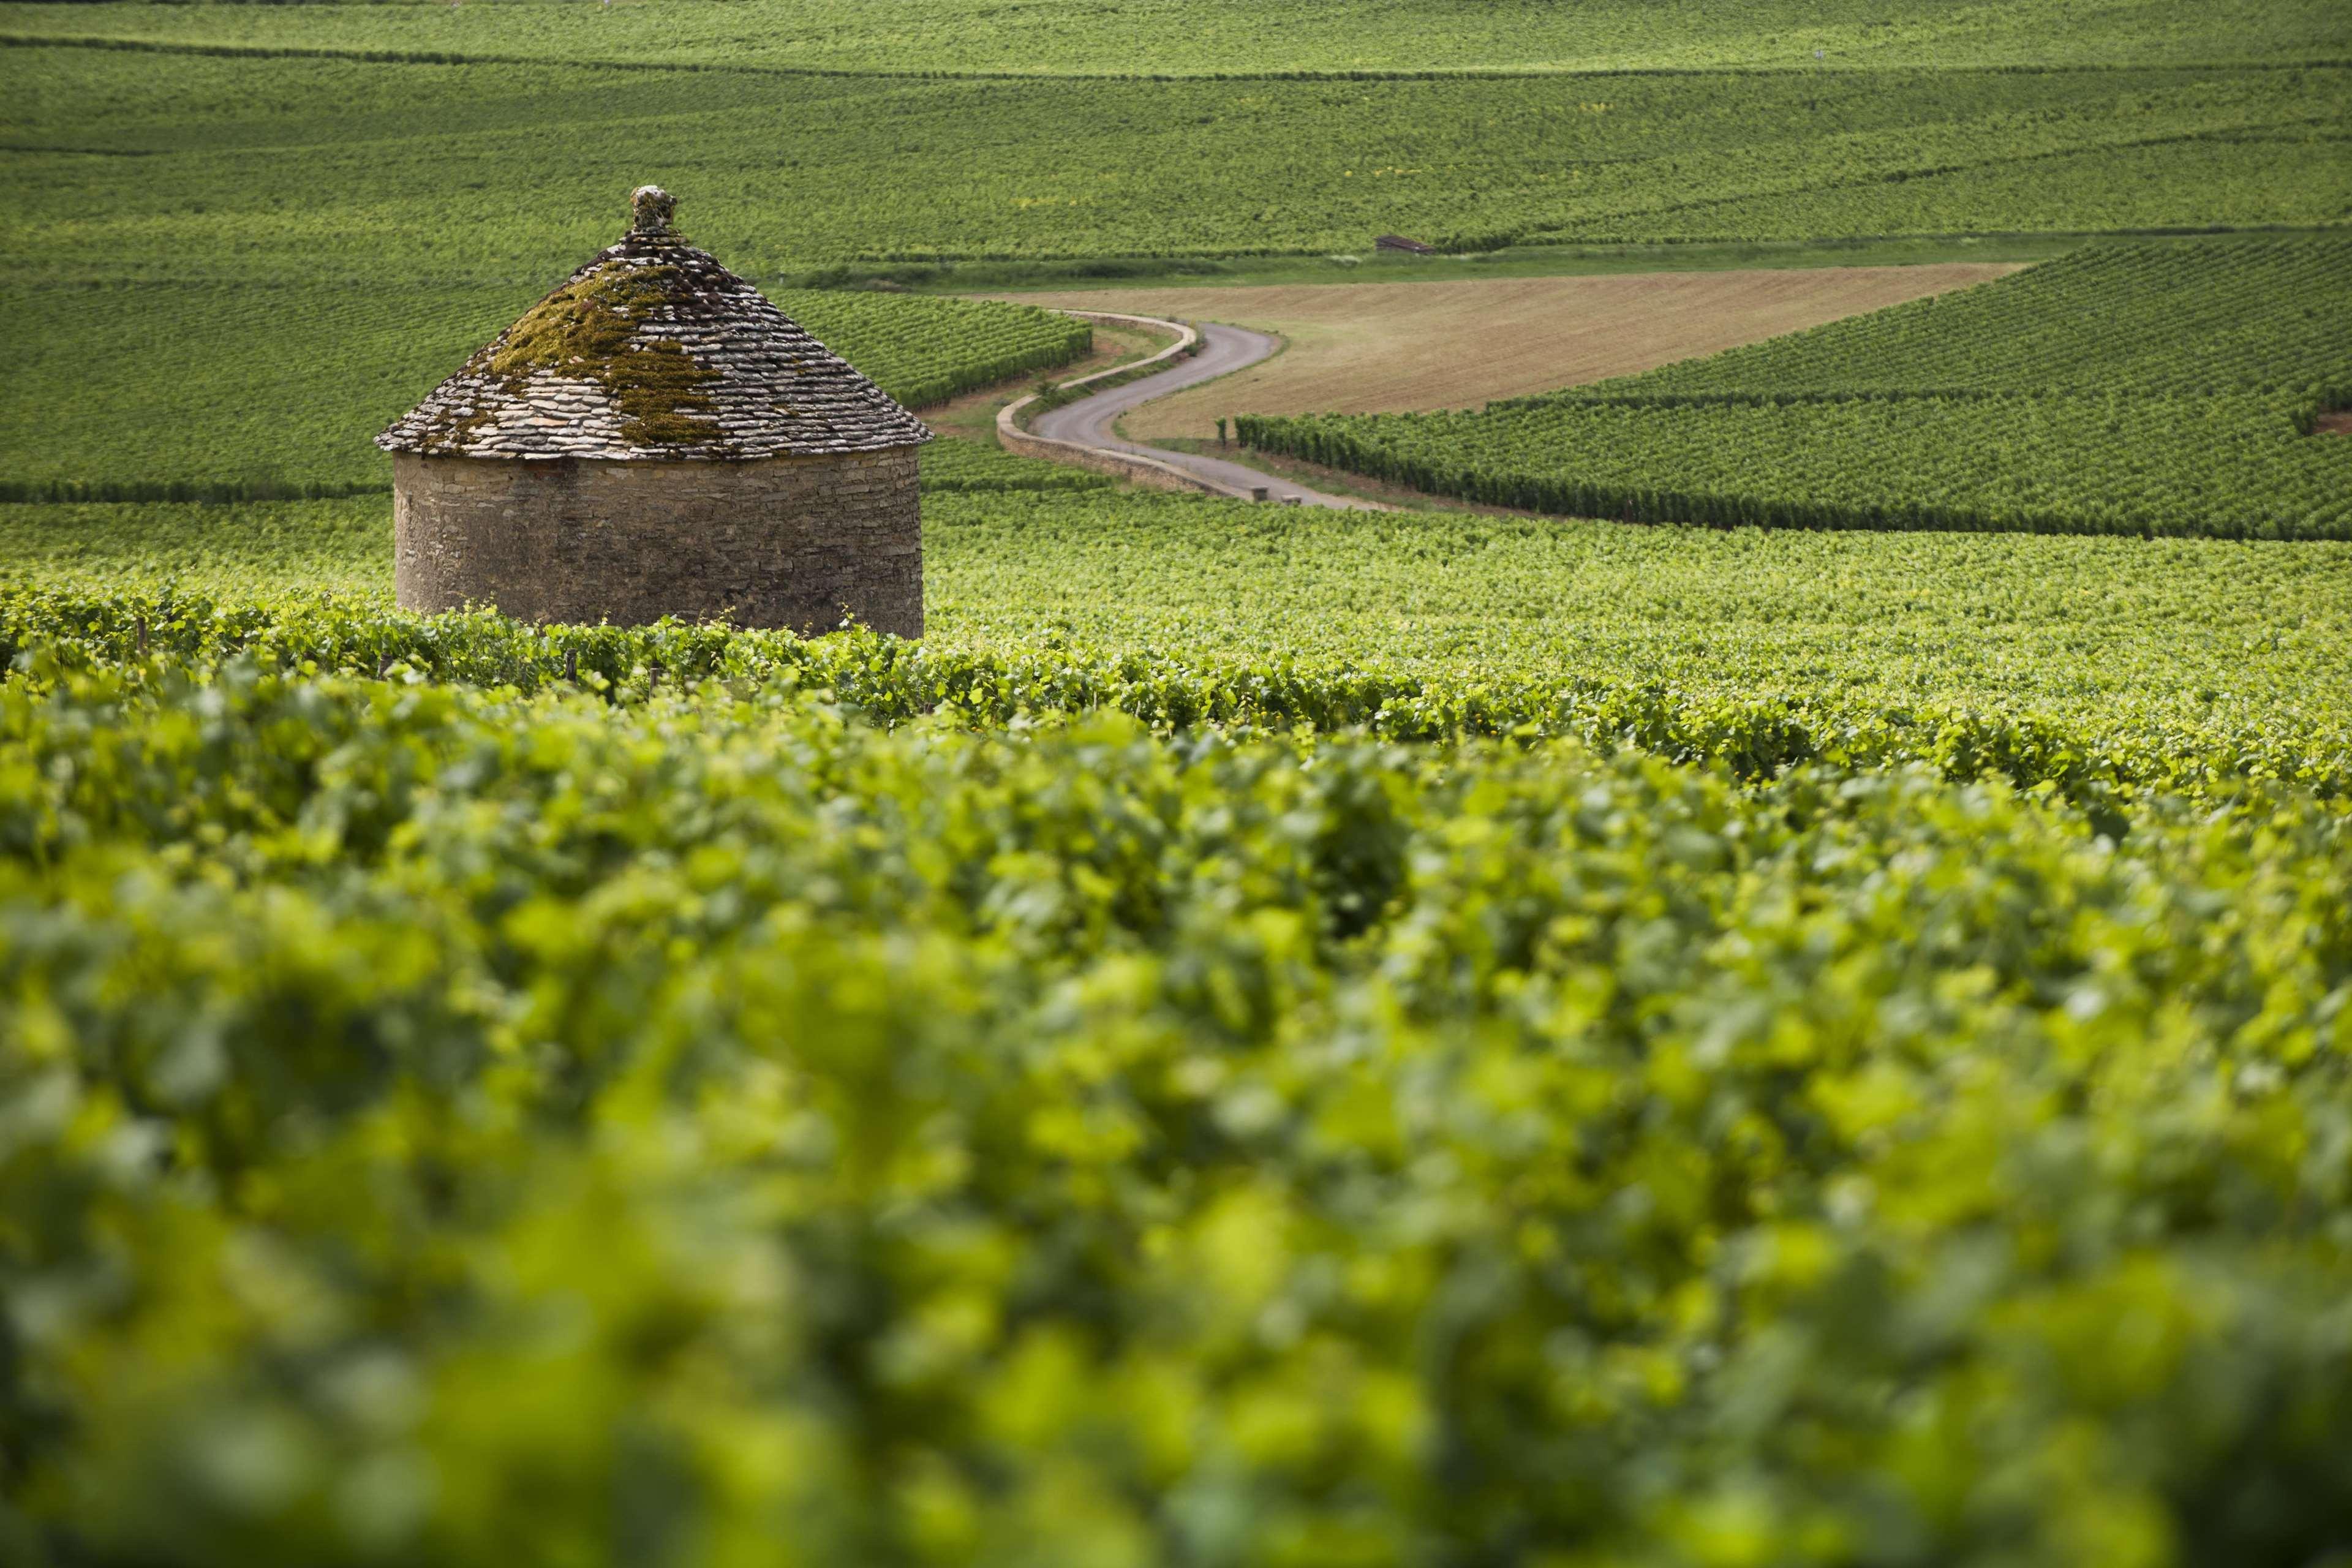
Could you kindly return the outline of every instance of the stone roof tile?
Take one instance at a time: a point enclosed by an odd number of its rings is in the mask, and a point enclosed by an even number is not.
[[[643,460],[739,460],[785,455],[856,452],[908,446],[932,438],[921,422],[780,311],[756,288],[678,237],[669,224],[673,200],[656,187],[643,187],[633,195],[632,231],[578,270],[375,440],[386,451],[502,458],[558,456]]]

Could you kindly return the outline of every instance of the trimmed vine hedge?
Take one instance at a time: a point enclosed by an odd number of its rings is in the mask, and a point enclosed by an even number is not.
[[[899,724],[937,711],[984,728],[1108,709],[1166,731],[1235,726],[1246,731],[1365,731],[1397,741],[1442,741],[1465,736],[1572,736],[1601,748],[1625,747],[1758,780],[1803,762],[1864,768],[1920,764],[1958,781],[1995,773],[2020,786],[2050,785],[2112,815],[2145,793],[2226,794],[2248,781],[2284,781],[2328,798],[2352,793],[2352,754],[2298,728],[2217,721],[2202,733],[2173,728],[2145,739],[2105,735],[2037,715],[1930,700],[1894,707],[1840,703],[1830,691],[1698,693],[1659,683],[1551,675],[1466,679],[1316,660],[1230,661],[1146,650],[1088,654],[1051,637],[1011,651],[929,647],[856,628],[816,639],[715,626],[538,626],[486,613],[420,616],[344,600],[264,606],[172,591],[106,595],[0,588],[0,658],[47,655],[105,664],[146,653],[204,660],[238,654],[268,669],[411,672],[420,679],[521,689],[583,686],[621,701],[646,698],[667,683],[825,691],[877,723]]]

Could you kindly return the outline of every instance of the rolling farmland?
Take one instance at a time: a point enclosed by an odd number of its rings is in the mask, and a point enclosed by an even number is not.
[[[2305,62],[2352,58],[2352,26],[2326,0],[2220,0],[2189,10],[2152,0],[2048,1],[1957,8],[1929,0],[1763,0],[1731,10],[1694,0],[1599,0],[1566,10],[1540,0],[1506,0],[1468,10],[1443,0],[1386,0],[1334,7],[1316,0],[1139,0],[1113,8],[1082,0],[901,0],[881,12],[853,0],[625,0],[593,10],[553,0],[496,0],[465,8],[423,4],[311,5],[288,16],[221,6],[0,5],[0,34],[144,40],[176,47],[685,64],[755,70],[948,74],[1170,76],[1696,69],[1941,67],[2029,68]]]
[[[371,444],[376,432],[562,278],[562,272],[517,287],[419,285],[359,291],[343,286],[211,283],[35,286],[18,293],[26,322],[16,372],[0,389],[0,493],[9,499],[251,499],[388,490],[389,463]],[[918,406],[1085,355],[1091,337],[1084,323],[1034,308],[961,300],[782,289],[773,297],[786,311],[900,400]]]
[[[1209,385],[1157,400],[1129,416],[1124,426],[1139,438],[1213,437],[1216,420],[1242,408],[1256,414],[1394,412],[1466,406],[1642,370],[2005,275],[2010,264],[1962,262],[1892,268],[1822,268],[1434,282],[1091,289],[1004,296],[1024,303],[1229,321],[1279,334],[1286,347],[1278,358]]]
[[[1480,501],[1625,520],[1820,528],[2007,530],[2326,539],[2352,537],[2352,445],[2313,436],[2319,412],[2352,393],[2352,245],[2335,240],[2217,240],[2161,249],[2094,248],[2002,281],[1639,376],[1466,414],[1244,418],[1240,437],[1265,448]]]
[[[0,382],[0,1560],[44,1568],[638,1567],[1313,1568],[2326,1568],[2343,1555],[2352,1412],[2352,22],[2317,0],[898,0],[184,5],[0,3],[0,289],[14,351]],[[890,514],[921,549],[923,637],[531,620],[398,607],[388,466],[368,438],[621,229],[624,196],[648,181],[679,195],[684,230],[901,400],[958,397]],[[999,449],[994,411],[1063,365],[1150,351],[1034,303],[1118,300],[1276,329],[1286,352],[1131,418],[1193,440],[1231,415],[1260,448],[1418,488],[1426,510],[1338,511],[1160,493]],[[681,557],[772,535],[747,505],[656,539]],[[623,517],[583,505],[549,526],[584,552]],[[722,478],[652,466],[665,504]],[[1384,233],[1456,254],[1370,257]]]
[[[10,50],[19,212],[0,252],[18,276],[121,279],[540,279],[610,241],[612,194],[656,174],[687,189],[696,239],[763,283],[861,259],[1356,253],[1384,231],[1463,249],[1535,240],[1729,239],[2340,223],[2352,196],[2340,126],[2352,68],[1793,73],[1338,81],[886,79],[541,65],[435,65],[33,47]],[[1182,170],[1189,200],[1165,201],[1160,170]]]
[[[0,389],[6,494],[327,491],[383,481],[357,440],[614,234],[614,191],[679,168],[695,238],[763,285],[940,258],[1189,257],[1358,251],[1391,228],[1442,244],[1548,239],[1752,239],[2126,226],[2331,224],[2352,208],[2352,161],[2336,154],[2350,66],[2284,70],[2205,67],[2053,73],[1889,70],[1611,77],[1604,95],[1581,79],[1370,80],[898,79],[495,62],[458,64],[23,47],[7,50],[13,223],[0,243],[23,368]],[[143,5],[73,5],[76,26],[399,26],[436,7],[277,7],[272,18]],[[1192,199],[1171,204],[1147,170],[1184,168]]]

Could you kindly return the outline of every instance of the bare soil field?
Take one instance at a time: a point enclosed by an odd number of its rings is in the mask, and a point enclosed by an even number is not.
[[[1394,283],[1113,289],[996,295],[1029,303],[1224,321],[1281,335],[1289,347],[1273,359],[1228,377],[1155,401],[1127,416],[1123,428],[1131,438],[1213,437],[1215,418],[1234,413],[1402,412],[1463,407],[1644,370],[2003,276],[2019,268],[2014,263],[1943,263],[1882,268],[1821,268]]]

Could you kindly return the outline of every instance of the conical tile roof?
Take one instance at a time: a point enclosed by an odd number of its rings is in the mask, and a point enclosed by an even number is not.
[[[780,311],[756,288],[676,235],[669,221],[674,200],[654,186],[633,194],[634,226],[620,242],[598,254],[375,440],[387,451],[484,458],[730,460],[876,450],[928,441],[932,435],[922,423]]]

